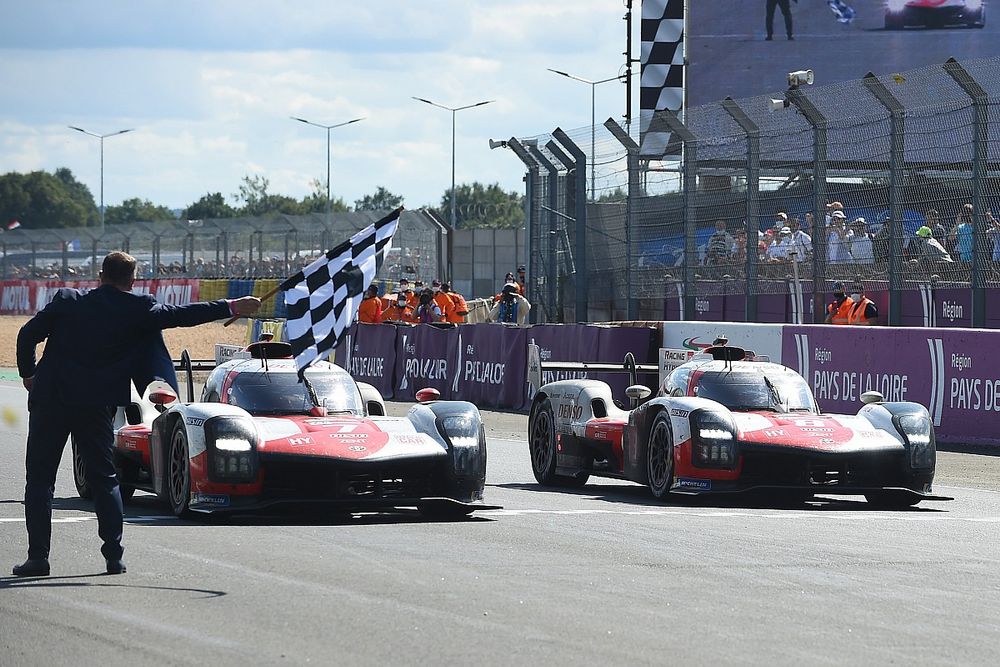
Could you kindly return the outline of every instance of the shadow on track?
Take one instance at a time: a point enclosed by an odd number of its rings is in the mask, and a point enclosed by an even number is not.
[[[110,575],[103,573],[93,573],[89,574],[37,577],[0,577],[0,589],[33,588],[105,587],[156,590],[161,591],[199,593],[201,599],[222,597],[229,594],[225,591],[195,588],[109,583],[93,583],[89,581],[78,581],[82,579],[105,578],[118,575]]]
[[[536,483],[507,483],[488,485],[498,488],[572,495],[597,501],[647,507],[651,509],[667,507],[704,507],[738,509],[790,509],[816,511],[916,512],[937,513],[945,510],[929,507],[884,508],[871,505],[860,495],[855,499],[846,499],[842,495],[835,498],[819,494],[807,499],[779,493],[756,493],[750,492],[713,495],[673,495],[663,500],[654,499],[646,487],[634,484],[597,484],[576,488],[544,486]]]

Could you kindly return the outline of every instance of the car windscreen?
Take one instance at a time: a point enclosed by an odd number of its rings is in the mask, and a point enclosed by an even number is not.
[[[718,402],[733,410],[772,410],[781,412],[800,411],[817,412],[808,386],[802,378],[794,374],[768,375],[763,373],[712,371],[701,375],[695,389],[696,396]]]
[[[253,414],[307,414],[313,406],[304,383],[299,383],[296,373],[270,373],[262,371],[241,372],[235,376],[227,392],[227,402],[242,408]],[[362,399],[355,383],[348,375],[319,371],[306,372],[306,377],[314,389],[320,405],[326,407],[328,412],[347,412],[359,415],[363,414]]]

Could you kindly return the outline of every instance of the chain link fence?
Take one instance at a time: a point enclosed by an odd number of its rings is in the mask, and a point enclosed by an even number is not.
[[[663,319],[667,303],[680,303],[678,316],[694,320],[704,296],[741,295],[742,319],[759,322],[758,296],[797,294],[799,321],[823,321],[825,304],[835,282],[861,283],[868,292],[888,292],[888,323],[898,325],[904,293],[926,286],[971,290],[974,326],[983,326],[985,291],[1000,284],[1000,125],[996,123],[1000,98],[1000,58],[963,63],[954,61],[884,77],[869,76],[828,86],[792,88],[772,95],[724,101],[686,110],[683,120],[669,112],[658,113],[648,131],[669,132],[669,138],[656,155],[648,154],[636,123],[624,128],[611,119],[595,128],[561,131],[507,142],[527,166],[530,295],[546,321]]]
[[[212,278],[284,278],[382,216],[385,212],[351,212],[300,216],[276,215],[258,217],[186,221],[158,221],[106,226],[103,235],[95,228],[17,229],[0,233],[0,275],[7,279],[26,278],[74,280],[96,278],[102,258],[110,250],[125,250],[138,258],[140,278],[173,277]],[[421,209],[401,213],[398,233],[377,278],[396,282],[400,277],[444,276],[448,243],[448,228],[430,211]]]

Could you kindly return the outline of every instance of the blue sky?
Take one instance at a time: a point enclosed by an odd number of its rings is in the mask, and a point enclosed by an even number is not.
[[[590,124],[591,87],[545,71],[548,66],[594,80],[615,76],[623,70],[625,39],[623,0],[372,0],[368,1],[160,0],[0,0],[0,173],[67,167],[99,197],[99,141],[66,128],[72,124],[100,134],[133,127],[135,132],[105,140],[105,204],[112,205],[134,196],[179,209],[208,192],[235,193],[244,174],[266,176],[273,192],[299,197],[309,193],[312,179],[326,180],[326,131],[289,120],[294,115],[328,125],[365,115],[364,121],[331,131],[332,193],[350,203],[381,185],[404,197],[409,207],[438,203],[451,181],[451,113],[411,100],[413,95],[454,107],[494,98],[495,103],[457,113],[456,182],[499,182],[504,189],[522,191],[523,168],[510,151],[489,151],[487,139],[537,135],[555,128],[581,128]],[[614,82],[596,86],[597,119],[624,114],[624,86]],[[639,1],[635,1],[633,56],[638,57]]]

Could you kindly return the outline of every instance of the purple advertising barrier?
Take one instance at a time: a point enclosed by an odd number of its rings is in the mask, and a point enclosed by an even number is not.
[[[764,323],[784,323],[790,320],[789,311],[789,298],[787,294],[762,294],[758,296],[758,314],[757,321]]]
[[[861,406],[860,394],[869,390],[878,390],[890,401],[904,400],[917,402],[928,407],[935,425],[938,440],[945,443],[988,445],[1000,448],[1000,357],[995,353],[1000,333],[986,330],[954,329],[809,326],[785,326],[782,332],[782,363],[799,371],[807,379],[822,409],[829,412],[855,414]]]
[[[451,400],[453,396],[452,387],[453,375],[458,364],[457,354],[458,328],[440,328],[430,325],[423,324],[412,327],[399,327],[396,333],[395,347],[394,396],[396,400],[415,400],[415,392],[426,387],[432,387],[439,390],[441,400]]]
[[[345,367],[355,380],[373,385],[385,399],[393,399],[395,387],[396,337],[396,326],[389,324],[356,324],[351,327],[349,342],[347,338],[337,349],[344,348],[342,354],[346,355]]]
[[[746,299],[743,294],[735,294],[723,296],[723,321],[741,322],[745,320],[745,311]]]
[[[702,321],[719,321],[724,319],[724,297],[716,294],[711,296],[696,296],[694,305],[695,313],[695,320]]]
[[[543,383],[559,380],[587,377],[586,373],[570,371],[544,371],[545,362],[570,362],[595,361],[599,351],[599,328],[580,324],[547,324],[533,326],[528,331],[527,338],[529,342],[533,341],[538,345],[543,369]]]
[[[527,374],[527,329],[509,327],[497,324],[470,324],[457,328],[456,355],[457,362],[451,378],[451,395],[453,399],[469,401],[481,408],[521,409],[525,407]]]

